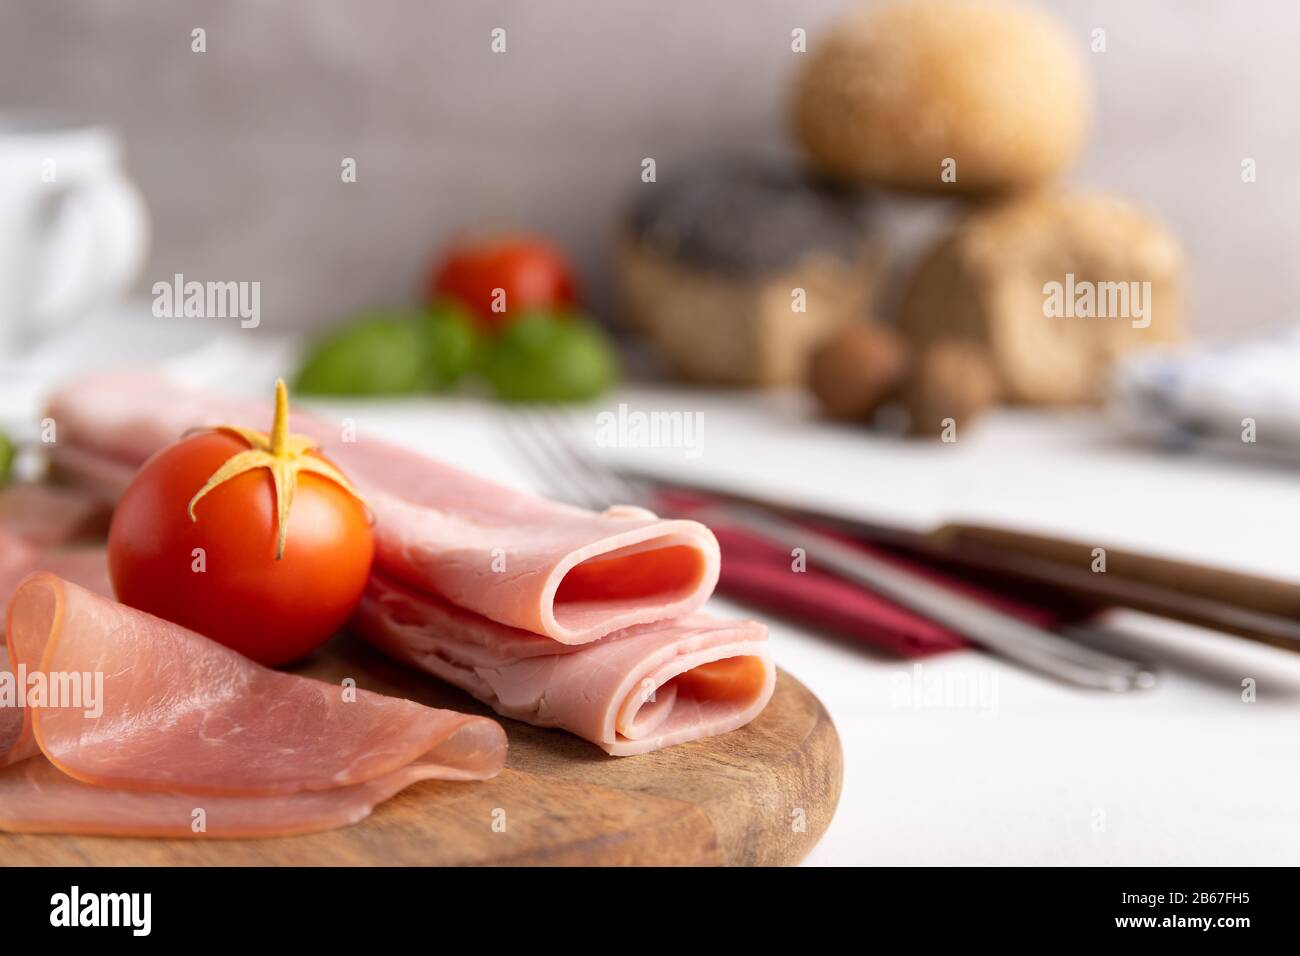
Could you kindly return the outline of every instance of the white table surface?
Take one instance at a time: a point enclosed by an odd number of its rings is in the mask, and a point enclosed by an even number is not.
[[[1160,685],[1146,693],[1111,697],[1064,688],[973,650],[908,664],[788,624],[771,622],[776,661],[819,694],[836,722],[845,750],[845,780],[839,811],[808,864],[1275,864],[1300,862],[1300,656],[1128,613],[1111,615],[1162,668]],[[698,458],[680,449],[597,450],[670,472],[921,527],[945,518],[980,518],[1300,580],[1300,484],[1295,473],[1252,461],[1250,448],[1233,460],[1165,456],[1117,443],[1108,424],[1095,415],[1001,411],[953,445],[917,445],[814,422],[795,395],[749,396],[655,388],[630,389],[572,417],[594,442],[595,412],[624,400],[632,410],[700,412],[704,429]],[[459,399],[408,406],[348,407],[361,428],[372,428],[498,480],[538,488],[506,443],[494,406]],[[753,616],[755,612],[715,597],[712,611]],[[1242,701],[1242,679],[1255,679],[1257,702]]]
[[[1061,687],[974,650],[908,664],[774,620],[771,637],[780,664],[820,695],[841,733],[846,775],[839,811],[809,864],[1273,864],[1300,863],[1300,656],[1128,613],[1111,615],[1162,668],[1160,684],[1153,691],[1125,696],[1105,696]],[[881,439],[854,429],[816,423],[799,397],[632,387],[572,415],[594,450],[667,472],[921,528],[945,519],[983,519],[1300,581],[1300,477],[1244,446],[1234,458],[1170,457],[1120,443],[1097,415],[1002,410],[949,445]],[[410,403],[320,404],[322,411],[351,415],[360,428],[383,434],[500,481],[541,490],[506,442],[499,406],[463,397]],[[681,449],[594,449],[595,413],[625,401],[631,410],[694,412],[702,415],[699,456]],[[179,363],[231,384],[226,345],[205,343],[206,360]],[[263,361],[239,361],[245,385],[290,361],[281,347],[256,350]],[[715,597],[711,610],[754,616],[755,612]],[[1242,701],[1242,679],[1256,681],[1257,702]],[[7,398],[5,411],[15,416],[22,402]]]

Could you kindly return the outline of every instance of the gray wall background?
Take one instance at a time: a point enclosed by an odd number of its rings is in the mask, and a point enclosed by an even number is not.
[[[799,57],[790,52],[790,29],[804,27],[812,45],[829,22],[855,5],[845,0],[603,0],[486,0],[460,3],[411,0],[117,0],[5,0],[0,10],[0,110],[49,108],[111,123],[125,135],[129,168],[148,196],[155,227],[154,250],[140,289],[179,270],[192,279],[261,280],[264,323],[272,328],[331,321],[353,306],[410,299],[441,236],[482,223],[548,231],[577,258],[597,307],[610,303],[607,271],[612,218],[639,183],[639,159],[654,155],[661,171],[724,148],[786,152],[786,94]],[[1194,325],[1224,333],[1300,318],[1300,196],[1294,168],[1299,149],[1300,4],[1277,0],[1050,1],[1077,38],[1096,82],[1097,116],[1092,144],[1070,180],[1106,186],[1148,204],[1180,233],[1191,250]],[[489,31],[498,25],[509,31],[506,55],[489,52]],[[340,182],[342,157],[357,158],[358,183]],[[1087,53],[1094,27],[1107,30],[1107,53]],[[1241,159],[1258,162],[1258,183],[1241,183]],[[207,30],[207,53],[191,53],[191,29]]]

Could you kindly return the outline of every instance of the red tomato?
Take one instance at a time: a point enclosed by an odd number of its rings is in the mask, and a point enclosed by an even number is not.
[[[289,517],[284,555],[277,561],[277,527],[273,479],[265,467],[245,472],[212,489],[195,505],[196,522],[186,513],[189,502],[220,466],[250,445],[232,434],[214,431],[187,438],[156,454],[137,474],[115,510],[109,534],[109,571],[116,594],[122,602],[193,629],[267,665],[280,665],[304,656],[335,633],[351,615],[365,587],[373,555],[373,537],[364,505],[332,480],[310,473],[299,474]]]
[[[472,309],[483,328],[490,330],[506,325],[511,318],[532,309],[562,309],[576,303],[576,293],[572,269],[563,254],[547,241],[528,235],[466,241],[453,245],[435,271],[429,292],[432,302],[444,297],[457,299]]]

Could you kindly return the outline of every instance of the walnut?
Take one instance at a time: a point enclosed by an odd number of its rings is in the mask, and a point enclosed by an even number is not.
[[[917,357],[912,373],[902,389],[902,398],[909,415],[911,433],[918,436],[939,436],[950,418],[960,429],[976,420],[983,411],[998,402],[999,388],[996,374],[985,349],[962,341],[944,341],[928,346]]]
[[[813,352],[809,366],[808,382],[824,413],[830,417],[843,420],[866,421],[882,403],[897,391],[907,370],[907,348],[896,332],[880,324],[858,322],[841,328],[819,344]]]

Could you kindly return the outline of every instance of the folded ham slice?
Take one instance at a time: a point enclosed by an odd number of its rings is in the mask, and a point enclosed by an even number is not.
[[[111,594],[105,551],[101,544],[75,543],[102,539],[107,531],[111,507],[100,498],[80,490],[30,482],[19,482],[0,489],[0,610],[4,607],[19,582],[33,571],[48,570],[99,593]],[[0,635],[4,624],[0,619]]]
[[[32,573],[43,570],[50,571],[85,588],[104,595],[112,594],[107,568],[106,549],[101,546],[39,546],[22,537],[5,522],[0,522],[0,608],[7,606],[10,598],[20,583]],[[22,735],[24,724],[24,710],[0,705],[0,768],[15,758],[16,744]],[[12,672],[7,645],[0,640],[0,676]],[[4,619],[0,613],[0,638],[4,637]],[[26,528],[26,522],[18,522],[16,526],[20,529]]]
[[[376,563],[385,573],[500,623],[541,634],[565,644],[582,644],[632,625],[674,618],[697,610],[711,594],[719,575],[719,549],[713,534],[699,522],[661,519],[644,509],[621,507],[598,514],[513,490],[372,437],[346,441],[339,430],[299,413],[292,418],[292,430],[318,438],[327,454],[362,492],[376,517]],[[191,428],[225,423],[263,429],[270,420],[270,405],[219,398],[157,378],[122,375],[83,381],[57,392],[48,408],[58,436],[49,449],[56,471],[113,490],[127,472]]]
[[[48,686],[71,675],[103,675],[98,711],[88,710],[89,699],[21,709],[21,723],[1,719],[0,830],[224,837],[312,832],[354,822],[385,798],[420,779],[477,780],[494,776],[505,763],[505,733],[497,722],[270,670],[198,634],[120,604],[45,572],[24,580],[9,603],[6,631],[9,669],[42,678]],[[194,827],[200,809],[204,827]]]
[[[220,796],[110,789],[78,782],[42,757],[34,757],[0,772],[0,829],[14,832],[184,838],[255,838],[292,836],[338,828],[360,822],[378,805],[415,782],[436,777],[419,762],[366,783],[329,790],[264,797]],[[203,810],[205,831],[195,832],[196,810]]]
[[[570,731],[617,755],[635,754],[732,730],[752,720],[770,700],[776,678],[763,624],[718,620],[696,613],[716,585],[721,557],[714,535],[698,521],[664,520],[643,509],[619,506],[598,514],[515,491],[382,441],[348,435],[299,413],[290,427],[315,438],[364,495],[376,518],[376,569],[351,629],[394,656],[461,687],[505,715]],[[80,382],[55,395],[49,407],[59,438],[50,451],[59,472],[106,489],[124,483],[122,475],[188,429],[225,423],[261,428],[270,418],[268,406],[208,396],[149,376],[119,376]]]
[[[33,545],[58,545],[77,540],[101,539],[107,533],[112,507],[101,498],[76,489],[35,482],[19,482],[0,489],[0,528]]]
[[[19,583],[31,573],[42,570],[50,572],[97,593],[111,596],[112,590],[108,575],[106,549],[101,545],[57,545],[37,546],[0,525],[0,610],[4,607]],[[0,619],[0,635],[3,635],[3,621]]]
[[[698,613],[671,621],[632,626],[586,645],[564,645],[544,637],[493,622],[427,592],[416,591],[381,573],[373,574],[352,625],[355,632],[394,657],[461,687],[504,715],[541,726],[560,727],[593,742],[614,755],[634,755],[741,727],[759,714],[774,692],[775,672],[766,643],[766,627],[754,621],[724,621]]]

